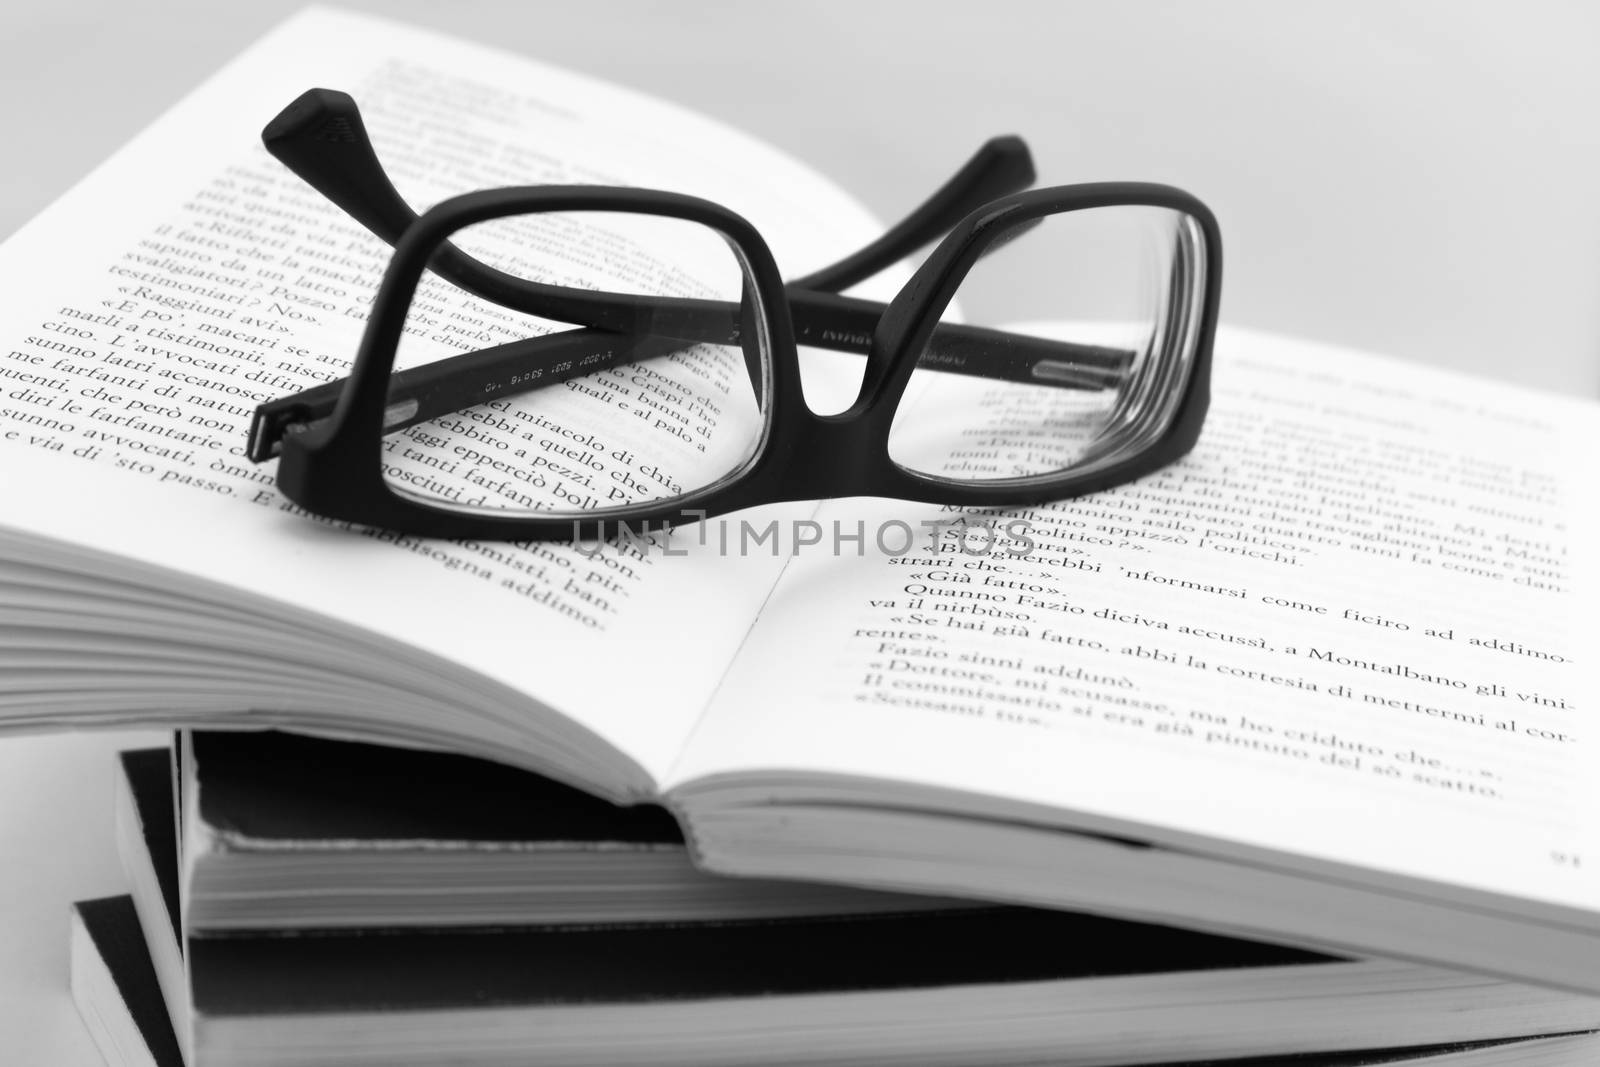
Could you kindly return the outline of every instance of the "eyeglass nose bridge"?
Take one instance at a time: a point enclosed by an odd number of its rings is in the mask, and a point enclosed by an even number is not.
[[[785,426],[775,425],[768,453],[774,468],[767,476],[774,478],[777,499],[802,500],[847,496],[880,495],[883,491],[886,468],[891,468],[886,455],[890,415],[880,415],[872,406],[819,416],[801,401],[793,419]]]

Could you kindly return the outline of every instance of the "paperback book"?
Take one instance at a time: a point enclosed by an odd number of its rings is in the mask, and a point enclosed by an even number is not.
[[[1339,958],[1273,945],[1056,910],[976,907],[768,919],[605,923],[531,922],[515,927],[401,927],[184,937],[170,756],[163,750],[124,753],[118,803],[119,843],[157,979],[189,1067],[355,1063],[793,1065],[876,1063],[975,1065],[1168,1063],[1310,1053],[1414,1055],[1440,1046],[1581,1033],[1600,1027],[1600,1000],[1416,965]]]
[[[130,897],[125,896],[75,903],[71,927],[72,986],[74,999],[108,1067],[184,1067],[185,1062],[153,981],[151,965]],[[1405,1049],[1371,1050],[1355,1053],[1311,1054],[1165,1065],[1169,1067],[1265,1067],[1271,1064],[1299,1067],[1374,1067],[1381,1064],[1425,1064],[1429,1067],[1577,1067],[1594,1061],[1596,1038],[1588,1033]]]
[[[619,803],[658,803],[674,813],[696,863],[713,872],[1068,909],[1600,994],[1600,866],[1594,859],[1599,776],[1584,714],[1600,693],[1584,644],[1596,630],[1595,499],[1586,464],[1600,436],[1596,405],[1279,338],[1225,330],[1217,342],[1213,411],[1196,452],[1121,490],[1006,514],[1029,532],[1008,547],[951,534],[949,511],[884,499],[785,504],[681,529],[656,544],[528,545],[433,541],[315,521],[287,503],[242,452],[255,404],[344,374],[388,249],[267,156],[257,134],[281,107],[314,85],[351,91],[410,205],[506,182],[598,182],[687,191],[725,204],[756,223],[785,271],[798,276],[871,241],[881,229],[842,189],[771,147],[668,104],[429,32],[320,8],[293,18],[220,72],[1,247],[0,552],[8,652],[0,664],[0,723],[17,730],[147,722],[221,729],[274,727],[479,756],[533,771]],[[471,334],[471,298],[440,291],[439,319]],[[840,395],[826,360],[809,362],[807,396]],[[530,430],[529,454],[569,445],[557,426]]]
[[[622,807],[535,774],[473,757],[282,733],[194,731],[182,734],[176,783],[182,817],[178,859],[187,932],[192,936],[360,928],[655,923],[902,912],[971,905],[967,902],[790,880],[734,879],[705,873],[692,862],[676,820],[653,804]]]

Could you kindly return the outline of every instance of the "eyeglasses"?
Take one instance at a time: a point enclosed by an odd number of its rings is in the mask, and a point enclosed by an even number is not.
[[[280,491],[313,514],[425,536],[528,541],[593,535],[605,523],[672,526],[768,502],[866,495],[975,507],[1037,504],[1096,491],[1142,476],[1192,448],[1204,419],[1221,270],[1221,238],[1213,214],[1191,195],[1164,185],[1113,182],[1030,190],[1034,168],[1020,139],[997,138],[901,224],[839,263],[785,285],[764,240],[744,218],[701,198],[630,188],[555,186],[490,189],[448,199],[417,217],[390,184],[349,95],[312,89],[284,110],[262,133],[271,154],[394,248],[349,378],[259,406],[247,450],[257,463],[277,456]],[[979,300],[1021,243],[1046,246],[1032,268],[1038,323],[1009,329],[954,319],[953,300]],[[888,305],[839,294],[943,235],[942,240]],[[816,414],[802,396],[801,345],[808,375],[839,379],[855,400],[839,413]]]

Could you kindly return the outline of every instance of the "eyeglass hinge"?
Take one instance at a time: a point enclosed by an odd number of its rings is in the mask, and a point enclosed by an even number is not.
[[[246,446],[246,456],[251,462],[260,463],[279,456],[283,438],[291,433],[302,432],[310,427],[312,412],[300,406],[274,410],[272,403],[259,406],[252,420]]]

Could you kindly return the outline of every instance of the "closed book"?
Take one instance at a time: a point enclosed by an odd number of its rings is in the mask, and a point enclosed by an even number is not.
[[[1403,963],[1338,958],[1267,944],[1056,910],[982,907],[862,915],[730,921],[368,930],[179,938],[177,880],[160,877],[158,856],[174,862],[171,760],[165,751],[126,754],[119,806],[120,844],[175,1030],[192,1067],[380,1062],[395,1064],[704,1065],[893,1063],[997,1067],[1055,1061],[1111,1065],[1411,1048],[1580,1031],[1600,1026],[1600,1003],[1588,998]]]
[[[166,1015],[131,897],[123,896],[75,903],[70,932],[72,995],[107,1067],[184,1067],[185,1063]],[[1429,1067],[1582,1067],[1600,1055],[1600,1040],[1587,1033],[1535,1038],[1453,1044],[1423,1048],[1368,1050],[1353,1053],[1309,1054],[1164,1065],[1174,1067],[1374,1067],[1384,1064],[1417,1064]]]
[[[77,902],[72,907],[69,936],[70,986],[75,1004],[108,1067],[184,1067],[184,1062],[131,897],[125,895]]]
[[[181,845],[186,920],[190,934],[425,925],[442,926],[686,921],[924,910],[954,903],[934,898],[796,881],[726,878],[695,866],[673,815],[656,805],[620,806],[534,773],[459,754],[269,732],[193,732],[181,746],[179,786],[185,812]]]

